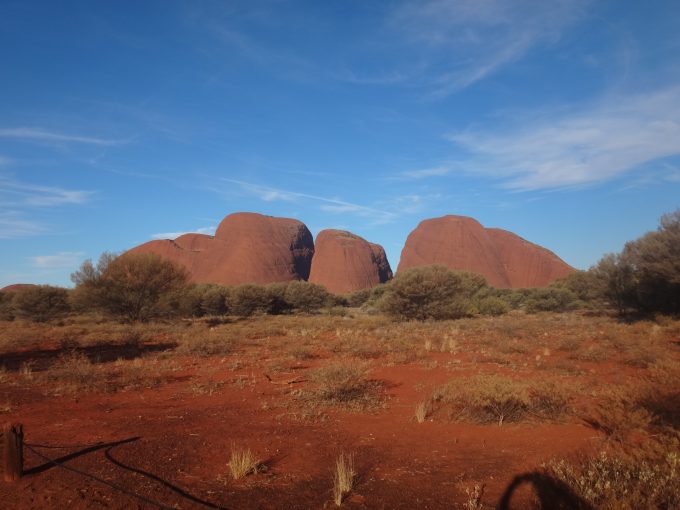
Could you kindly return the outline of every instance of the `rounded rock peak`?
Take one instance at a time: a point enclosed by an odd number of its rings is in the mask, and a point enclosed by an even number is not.
[[[338,294],[344,294],[371,287],[388,280],[393,276],[383,248],[379,245],[372,243],[357,235],[347,231],[334,229],[327,229],[319,232],[316,239],[315,249],[309,281],[325,286],[329,291]]]

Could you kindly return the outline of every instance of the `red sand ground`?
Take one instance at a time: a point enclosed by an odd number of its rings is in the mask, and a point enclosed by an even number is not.
[[[562,424],[540,424],[470,425],[437,420],[418,424],[414,419],[414,406],[453,375],[446,367],[428,368],[419,363],[374,368],[370,378],[383,382],[388,399],[385,408],[359,413],[326,407],[322,418],[310,418],[290,393],[306,386],[305,369],[323,363],[323,359],[294,361],[267,379],[265,367],[268,361],[266,351],[257,351],[258,361],[244,369],[234,368],[233,358],[179,358],[180,369],[170,373],[168,380],[157,388],[111,394],[82,393],[75,397],[47,397],[39,386],[5,386],[0,389],[0,402],[11,400],[17,406],[1,420],[23,422],[27,443],[57,446],[75,445],[61,449],[35,448],[51,458],[75,454],[64,464],[100,477],[136,493],[176,508],[284,509],[332,508],[332,467],[339,452],[354,452],[359,479],[343,508],[379,508],[424,509],[461,508],[467,498],[464,490],[479,482],[485,484],[483,502],[491,509],[515,476],[532,470],[551,457],[568,457],[579,451],[591,451],[600,440],[598,433],[570,417]],[[50,466],[30,451],[26,451],[26,476],[15,484],[0,482],[0,507],[9,509],[66,508],[72,510],[90,508],[158,508],[77,474]],[[266,464],[266,471],[236,482],[230,478],[227,464],[232,447],[248,447]],[[213,380],[227,383],[213,395],[198,395],[190,390],[189,380],[199,370],[203,374],[212,372]],[[527,508],[530,500],[529,488],[515,494],[512,508]],[[130,442],[81,454],[81,445],[126,441]],[[462,355],[431,353],[432,359],[452,360]]]

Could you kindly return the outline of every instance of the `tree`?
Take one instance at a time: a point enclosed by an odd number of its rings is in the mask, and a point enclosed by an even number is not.
[[[609,254],[602,258],[592,270],[605,284],[605,294],[618,308],[620,312],[632,309],[641,312],[680,313],[680,209],[673,213],[662,216],[659,227],[656,231],[650,232],[638,239],[628,242],[620,254]]]
[[[74,301],[82,307],[98,309],[127,321],[145,321],[163,315],[165,302],[175,293],[187,285],[188,275],[184,268],[155,254],[125,254],[117,256],[106,253],[101,256],[96,268],[90,260],[84,262],[80,269],[70,277],[76,285]]]
[[[607,254],[590,270],[602,283],[604,297],[616,307],[619,313],[623,313],[627,306],[631,304],[631,299],[633,295],[633,281],[632,268],[628,262],[619,254]]]

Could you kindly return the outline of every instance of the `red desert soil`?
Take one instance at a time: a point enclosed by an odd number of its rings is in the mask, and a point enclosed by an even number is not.
[[[154,351],[152,357],[99,364],[123,363],[126,368],[141,362],[145,374],[161,373],[150,386],[111,393],[80,390],[68,394],[47,378],[41,379],[40,363],[36,363],[28,384],[14,364],[4,377],[0,392],[0,403],[8,403],[0,420],[23,422],[27,443],[44,455],[172,508],[282,509],[332,508],[332,467],[338,454],[354,452],[358,479],[343,508],[461,509],[467,498],[464,490],[483,483],[485,508],[492,508],[516,475],[532,471],[550,458],[569,458],[579,452],[593,453],[601,443],[601,435],[572,414],[556,422],[527,422],[486,425],[453,422],[439,416],[418,424],[413,417],[416,405],[429,397],[434,388],[453,379],[481,373],[511,373],[505,365],[482,363],[485,349],[475,352],[418,351],[410,361],[364,351],[364,361],[331,351],[335,337],[351,333],[330,329],[318,336],[315,350],[295,355],[295,345],[308,345],[309,331],[300,325],[282,332],[279,327],[265,326],[263,332],[245,337],[232,354],[199,358],[179,354],[163,343],[160,355],[149,341],[140,350]],[[67,508],[71,510],[97,508],[121,509],[157,507],[81,475],[55,467],[29,450],[26,454],[26,475],[17,483],[0,482],[0,500],[6,509]],[[350,363],[371,363],[370,379],[384,389],[384,403],[361,412],[337,406],[309,407],[299,397],[312,387],[310,371],[344,357]],[[227,465],[232,448],[250,448],[266,469],[237,482],[230,478]],[[508,359],[520,360],[516,377],[542,379],[549,372],[530,367],[542,357],[526,352]],[[616,366],[604,362],[594,365],[579,362],[580,369],[596,378],[624,377]],[[515,493],[512,508],[529,508],[530,490]],[[14,358],[31,359],[31,350],[13,352]],[[552,353],[551,364],[567,359],[564,354]],[[226,334],[232,326],[223,324],[212,333]]]
[[[216,230],[214,237],[200,234],[186,234],[174,240],[158,240],[147,242],[128,251],[132,253],[154,253],[181,264],[189,271],[192,281],[199,283],[211,283],[227,285],[235,285],[247,283],[264,284],[308,278],[314,249],[312,235],[303,223],[294,219],[272,217],[254,213],[235,213],[225,217]]]
[[[309,281],[325,286],[330,292],[337,294],[345,294],[368,288],[387,281],[392,278],[392,272],[384,250],[382,246],[369,242],[358,236],[346,231],[328,229],[320,231],[316,238],[314,254]]]
[[[510,232],[499,229],[485,228],[477,221],[469,217],[450,215],[422,221],[410,234],[403,249],[398,270],[427,265],[440,264],[455,270],[463,270],[483,275],[490,285],[500,288],[528,288],[545,286],[556,280],[566,277],[575,270],[550,251],[540,246],[529,242]]]

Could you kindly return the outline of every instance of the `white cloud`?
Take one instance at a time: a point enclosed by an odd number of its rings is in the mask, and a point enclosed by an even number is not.
[[[201,227],[191,231],[172,232],[158,233],[152,234],[151,238],[155,240],[175,239],[180,236],[186,234],[192,233],[210,235],[214,235],[216,228],[215,226],[211,226],[207,227]]]
[[[53,255],[43,255],[30,257],[30,261],[34,267],[44,269],[55,269],[77,267],[79,263],[83,260],[85,253],[83,252],[60,252]]]
[[[19,127],[15,128],[8,128],[0,129],[0,138],[8,138],[32,141],[46,143],[76,143],[106,146],[118,145],[124,142],[120,140],[108,139],[68,134],[48,131],[40,128]]]
[[[435,96],[445,96],[465,88],[483,79],[505,66],[522,58],[534,48],[554,43],[560,39],[565,30],[581,16],[589,0],[559,0],[548,2],[541,0],[518,0],[511,2],[504,0],[415,0],[405,2],[392,13],[390,25],[398,32],[404,34],[410,48],[419,60],[427,63],[423,80],[433,87]]]
[[[385,223],[393,220],[398,216],[394,213],[361,205],[338,199],[278,189],[237,180],[223,178],[222,181],[238,184],[246,191],[252,193],[262,200],[267,201],[271,201],[278,200],[282,201],[295,202],[303,199],[321,202],[320,210],[333,213],[350,213],[365,217],[369,217],[376,223]]]
[[[521,125],[512,125],[501,131],[470,131],[451,134],[449,138],[470,155],[456,164],[457,168],[501,178],[505,187],[516,190],[547,189],[590,184],[610,180],[646,163],[674,155],[680,154],[680,86],[645,94],[611,97],[588,109],[542,116],[527,120],[523,119]]]

